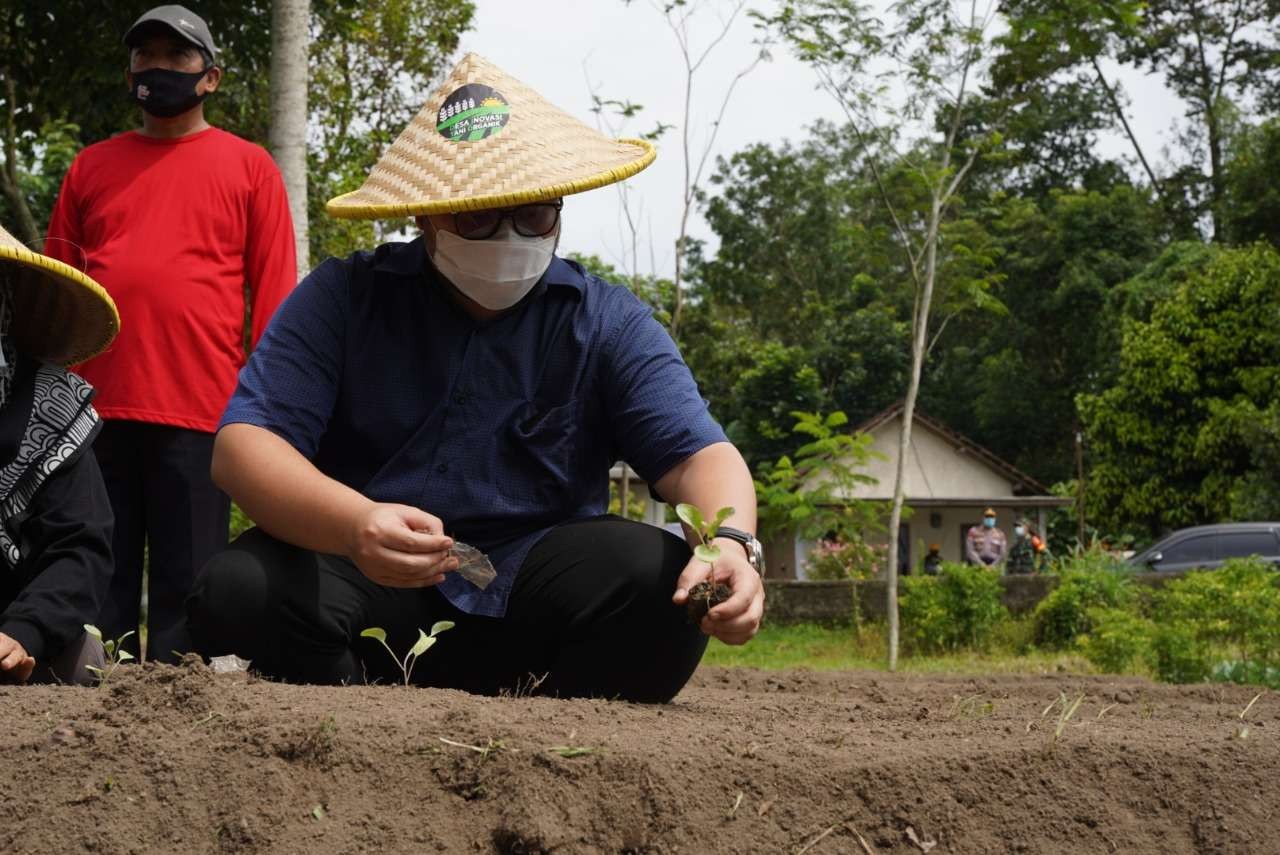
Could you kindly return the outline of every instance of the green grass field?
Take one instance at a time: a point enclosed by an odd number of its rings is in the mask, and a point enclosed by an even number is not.
[[[731,647],[712,639],[703,660],[703,665],[771,669],[804,668],[816,670],[886,669],[886,631],[883,625],[864,626],[859,632],[848,626],[805,624],[783,626],[766,624],[755,639],[745,646]],[[1026,621],[1010,621],[1010,626],[990,653],[961,652],[938,656],[900,655],[899,670],[905,672],[975,674],[1006,673],[1095,673],[1096,669],[1084,658],[1075,654],[1029,650],[1023,639],[1030,626]]]

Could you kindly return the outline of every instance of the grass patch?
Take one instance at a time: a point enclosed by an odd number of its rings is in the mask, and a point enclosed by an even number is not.
[[[749,667],[770,670],[805,668],[813,670],[884,670],[886,661],[886,628],[880,624],[863,626],[860,631],[848,626],[806,623],[791,625],[765,625],[755,639],[745,646],[728,646],[714,639],[709,642],[702,664],[723,667]],[[1021,631],[1025,619],[1017,619],[997,635],[1004,644],[996,644],[990,652],[961,652],[937,655],[900,655],[899,670],[903,672],[977,674],[1004,673],[1096,673],[1097,669],[1081,656],[1073,653],[1028,650],[1024,642],[1027,632]]]

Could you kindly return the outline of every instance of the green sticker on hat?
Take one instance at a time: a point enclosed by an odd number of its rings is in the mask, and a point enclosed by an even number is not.
[[[437,131],[451,142],[474,141],[497,135],[506,125],[510,116],[510,108],[506,99],[491,87],[481,84],[468,84],[456,90],[448,96],[438,113]]]

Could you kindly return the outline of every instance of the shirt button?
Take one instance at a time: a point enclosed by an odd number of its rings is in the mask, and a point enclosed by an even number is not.
[[[441,463],[437,465],[436,470],[438,473],[443,474],[447,473],[449,467],[447,463]]]

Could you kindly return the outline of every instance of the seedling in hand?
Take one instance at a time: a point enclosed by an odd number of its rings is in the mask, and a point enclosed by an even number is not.
[[[450,621],[439,621],[432,625],[429,635],[420,628],[418,639],[402,660],[392,650],[387,643],[385,631],[379,627],[368,628],[359,633],[363,637],[375,638],[387,651],[402,672],[405,686],[409,685],[412,671],[418,657],[424,653],[436,643],[438,634],[454,627],[454,623]]]
[[[698,625],[711,608],[727,600],[732,593],[728,586],[714,581],[714,564],[721,556],[721,548],[711,543],[724,521],[736,511],[731,507],[721,508],[710,522],[706,521],[702,513],[696,506],[689,504],[679,504],[676,509],[677,515],[696,535],[699,541],[694,550],[694,557],[708,565],[708,579],[693,586],[688,593],[687,608],[690,621]]]
[[[94,625],[84,624],[84,630],[103,644],[106,656],[107,668],[99,668],[95,666],[86,666],[86,668],[97,676],[99,681],[99,686],[105,685],[110,677],[123,662],[136,658],[122,647],[124,640],[135,633],[131,631],[125,633],[117,639],[104,641],[100,630]]]

